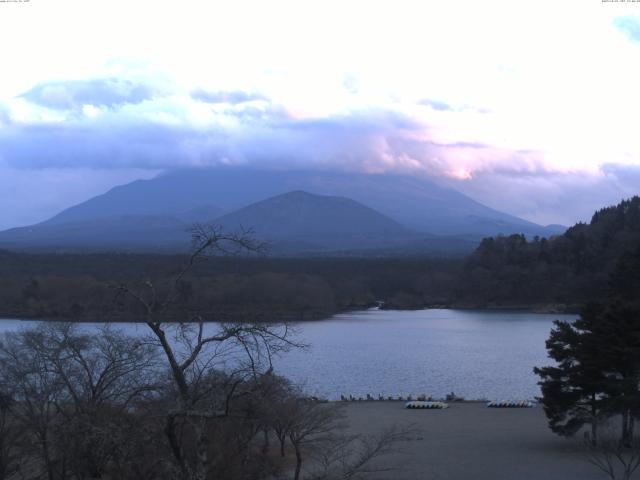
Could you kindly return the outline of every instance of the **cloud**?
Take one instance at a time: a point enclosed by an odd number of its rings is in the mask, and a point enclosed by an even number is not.
[[[0,158],[15,168],[126,168],[163,169],[224,164],[257,164],[261,166],[283,168],[287,166],[404,173],[465,179],[484,172],[531,174],[546,168],[536,151],[516,151],[480,142],[456,139],[444,140],[432,134],[433,127],[429,122],[393,108],[361,108],[319,117],[299,118],[277,103],[263,96],[239,91],[199,92],[178,96],[155,98],[139,105],[130,103],[126,110],[101,111],[93,115],[75,115],[61,122],[30,121],[14,122],[0,130]]]
[[[265,95],[241,90],[174,90],[167,96],[152,83],[98,78],[84,81],[42,83],[23,95],[20,101],[30,105],[26,115],[17,102],[0,105],[0,177],[10,170],[13,177],[32,176],[34,172],[53,172],[66,179],[65,190],[78,178],[62,172],[153,172],[176,168],[229,164],[279,168],[310,168],[407,174],[438,179],[495,208],[542,223],[572,223],[577,219],[588,219],[593,210],[633,192],[640,175],[637,170],[625,170],[620,164],[607,164],[595,174],[564,169],[548,161],[543,150],[513,147],[506,143],[494,142],[496,136],[468,135],[480,126],[493,133],[492,114],[480,120],[466,108],[455,109],[443,102],[424,100],[419,103],[432,108],[405,108],[397,102],[374,108],[363,104],[333,112],[313,115],[298,112]],[[39,176],[44,191],[58,187]],[[437,123],[444,116],[432,110],[448,111],[445,123]],[[35,205],[32,212],[44,212],[47,206]],[[103,184],[94,180],[95,195]],[[51,205],[67,206],[61,201],[49,201]],[[452,121],[455,128],[444,129]],[[470,122],[468,129],[459,128]],[[69,198],[61,193],[56,198]]]
[[[0,104],[0,127],[4,126],[2,125],[7,125],[11,123],[11,119],[9,113],[9,109],[1,103]]]
[[[601,167],[598,173],[575,172],[567,173],[546,169],[541,165],[528,171],[518,168],[498,168],[474,173],[472,178],[462,181],[453,178],[448,181],[448,185],[495,209],[502,210],[544,225],[554,223],[570,226],[579,221],[589,222],[595,211],[606,206],[617,204],[623,199],[640,194],[640,166],[606,164]]]
[[[640,43],[640,17],[636,16],[624,16],[622,17],[617,17],[614,21],[614,26],[626,35],[631,41]]]
[[[0,158],[14,168],[34,169],[41,168],[120,168],[124,167],[137,168],[167,168],[184,161],[185,153],[182,146],[198,140],[198,136],[195,132],[176,127],[168,127],[161,124],[121,124],[106,128],[98,122],[85,125],[81,124],[70,125],[44,124],[21,126],[13,126],[0,131]]]
[[[428,99],[425,99],[418,102],[421,105],[428,106],[435,110],[440,111],[454,111],[455,109],[445,102],[441,101]]]
[[[615,180],[620,185],[623,190],[632,190],[636,195],[640,195],[640,165],[623,165],[607,163],[607,164],[602,165],[601,170],[603,174]]]
[[[344,77],[342,84],[346,91],[350,93],[351,94],[357,94],[359,90],[359,84],[358,79],[353,75],[349,75],[349,74]]]
[[[90,105],[98,107],[108,107],[112,108],[126,104],[137,104],[153,98],[156,93],[152,87],[143,83],[136,82],[114,78],[98,78],[86,80],[58,81],[43,82],[19,96],[32,103],[55,110],[79,110],[85,105]]]
[[[263,95],[241,91],[209,91],[201,89],[198,89],[191,92],[191,97],[196,100],[206,103],[210,103],[214,104],[225,103],[233,105],[259,100],[267,100]]]
[[[239,101],[255,97],[237,93],[215,96],[229,100],[223,108],[201,110],[201,102],[186,97],[181,100],[162,99],[138,108],[131,106],[125,111],[102,112],[94,117],[77,115],[60,122],[29,121],[13,122],[0,130],[0,158],[14,168],[137,168],[162,169],[225,163],[255,163],[267,166],[331,166],[335,168],[376,170],[431,168],[436,175],[444,166],[440,160],[430,161],[430,152],[441,156],[448,147],[423,138],[425,125],[401,113],[382,109],[367,109],[319,118],[296,118],[283,107],[264,99],[257,105]],[[457,150],[477,147],[459,144],[452,146]]]
[[[462,17],[458,3],[417,2],[398,9],[382,3],[367,9],[367,22],[361,22],[362,10],[355,2],[323,2],[321,8],[308,8],[295,1],[287,2],[285,16],[264,1],[248,16],[243,2],[199,3],[183,10],[154,4],[154,20],[140,29],[150,10],[143,4],[130,4],[126,16],[106,3],[82,2],[60,6],[59,2],[38,2],[36,17],[0,15],[0,36],[6,46],[20,37],[20,49],[7,49],[0,78],[0,164],[0,180],[8,167],[29,175],[39,169],[83,169],[101,171],[125,168],[149,170],[221,163],[257,163],[285,168],[290,165],[430,175],[451,182],[479,199],[517,213],[546,217],[572,215],[574,202],[560,190],[587,192],[590,185],[603,188],[607,196],[633,174],[614,172],[614,166],[597,170],[603,162],[640,164],[640,141],[635,128],[640,97],[628,92],[640,79],[640,63],[630,61],[638,51],[640,17],[621,13],[634,5],[604,8],[597,1],[580,4],[580,21],[574,21],[578,0],[523,7],[512,2],[469,2]],[[502,191],[512,200],[505,203],[499,199]],[[211,28],[211,18],[225,19]],[[576,197],[590,204],[586,193]],[[22,198],[34,195],[26,188]]]

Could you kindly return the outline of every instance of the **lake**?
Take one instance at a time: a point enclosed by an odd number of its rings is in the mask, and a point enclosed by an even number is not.
[[[576,315],[536,314],[523,312],[432,309],[411,311],[371,310],[337,315],[327,320],[298,323],[299,339],[311,345],[307,351],[293,351],[275,361],[276,371],[290,378],[311,394],[336,399],[342,394],[358,396],[425,394],[441,397],[452,391],[469,399],[532,399],[539,394],[536,377],[532,371],[532,367],[551,364],[546,354],[545,343],[554,319],[573,320]],[[0,332],[13,330],[32,323],[15,320],[0,320]],[[146,332],[144,325],[121,324],[129,333]]]

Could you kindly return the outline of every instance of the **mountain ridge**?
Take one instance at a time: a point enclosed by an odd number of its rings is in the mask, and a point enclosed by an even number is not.
[[[488,207],[453,189],[441,186],[427,179],[394,174],[350,173],[300,169],[284,171],[241,167],[216,167],[207,169],[188,169],[168,171],[148,180],[139,180],[115,187],[103,194],[66,209],[43,223],[57,223],[121,213],[150,214],[169,214],[211,204],[228,213],[261,200],[291,191],[301,190],[320,195],[349,197],[413,229],[438,235],[477,234],[481,236],[516,233],[535,234],[562,233],[560,229],[549,232],[544,227],[512,215]]]
[[[292,244],[299,242],[314,250],[370,248],[405,242],[421,236],[395,221],[364,205],[345,197],[319,195],[299,190],[295,190],[254,203],[216,219],[215,223],[231,231],[244,227],[250,227],[258,238],[273,242]]]
[[[0,247],[17,248],[102,248],[143,250],[148,247],[157,250],[183,248],[187,228],[194,223],[218,223],[227,228],[242,226],[256,230],[262,237],[278,244],[276,250],[282,254],[306,252],[354,251],[367,252],[374,248],[380,255],[391,252],[467,252],[484,237],[498,234],[523,233],[531,237],[549,235],[547,228],[485,206],[461,193],[426,180],[396,175],[331,172],[307,170],[283,171],[228,167],[171,171],[148,180],[139,180],[119,186],[72,207],[39,224],[0,232]]]

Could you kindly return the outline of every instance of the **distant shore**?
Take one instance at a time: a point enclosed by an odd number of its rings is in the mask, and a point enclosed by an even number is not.
[[[435,309],[480,311],[521,312],[539,314],[578,314],[580,310],[580,305],[556,304],[504,305],[437,304],[429,304],[417,306],[402,306],[379,302],[374,304],[343,309],[332,312],[313,312],[295,313],[291,312],[269,315],[258,315],[254,314],[247,316],[242,313],[225,312],[219,316],[214,314],[206,316],[204,321],[209,323],[222,322],[232,322],[236,319],[245,317],[242,321],[251,321],[269,323],[286,321],[291,322],[323,321],[338,315],[377,309],[404,311],[431,310]],[[102,317],[70,317],[42,315],[44,316],[25,315],[18,312],[0,312],[0,320],[49,321],[68,321],[80,323],[145,323],[145,318]],[[166,322],[179,321],[175,319],[165,319]]]
[[[436,304],[427,304],[419,306],[405,306],[393,304],[385,304],[382,308],[388,310],[412,310],[435,309],[469,310],[498,311],[518,311],[522,312],[552,314],[554,313],[561,314],[571,314],[580,312],[580,305],[558,303],[554,304],[546,303],[502,305],[498,304],[479,304],[459,303]]]
[[[579,314],[580,306],[576,305],[554,304],[514,305],[488,305],[480,306],[476,305],[434,304],[421,306],[403,307],[385,304],[385,305],[373,305],[366,307],[344,309],[329,313],[325,312],[307,312],[303,315],[292,313],[276,314],[272,316],[262,315],[252,315],[243,319],[243,313],[235,314],[228,312],[218,317],[213,315],[204,318],[205,323],[226,322],[232,322],[236,319],[242,319],[239,321],[250,321],[267,323],[288,322],[313,322],[326,320],[338,315],[377,309],[403,311],[433,310],[435,309],[481,311],[519,312],[539,314]],[[18,312],[0,313],[0,320],[47,321],[57,322],[68,321],[80,323],[146,323],[143,318],[104,317],[92,318],[79,317],[73,318],[58,316],[43,316],[25,315]],[[165,322],[174,322],[178,319],[166,319]]]

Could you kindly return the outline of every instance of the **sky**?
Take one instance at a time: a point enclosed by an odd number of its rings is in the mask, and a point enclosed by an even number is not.
[[[569,0],[395,1],[155,1],[21,0],[0,3],[0,229],[40,222],[65,208],[133,179],[152,177],[166,169],[230,164],[285,168],[316,168],[423,176],[451,186],[492,207],[543,224],[571,224],[589,219],[594,210],[640,192],[640,93],[640,1]]]

